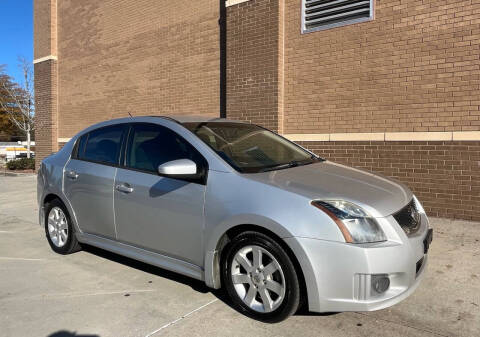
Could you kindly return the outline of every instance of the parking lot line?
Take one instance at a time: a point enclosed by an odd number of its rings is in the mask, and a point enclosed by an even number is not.
[[[0,257],[0,260],[7,260],[24,261],[44,261],[47,259],[30,258],[11,257]]]
[[[177,319],[170,322],[164,325],[158,329],[146,335],[145,337],[150,337],[164,329],[175,324],[185,318],[202,309],[219,300],[217,299],[215,299],[193,310]]]
[[[150,293],[155,292],[158,290],[150,289],[142,289],[130,290],[126,290],[106,291],[89,293],[87,292],[55,293],[48,293],[40,294],[32,296],[24,297],[10,297],[1,299],[1,301],[21,301],[44,300],[50,298],[56,298],[54,299],[63,298],[72,298],[96,296],[102,296],[124,294],[130,296],[131,294],[142,293]]]

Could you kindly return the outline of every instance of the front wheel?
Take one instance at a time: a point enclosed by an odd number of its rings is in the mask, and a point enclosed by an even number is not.
[[[222,275],[224,284],[229,295],[236,308],[241,312],[255,319],[267,322],[277,322],[285,319],[297,311],[300,301],[300,288],[298,278],[293,264],[286,252],[276,241],[261,233],[255,232],[244,232],[235,237],[227,247],[222,263],[223,269]]]

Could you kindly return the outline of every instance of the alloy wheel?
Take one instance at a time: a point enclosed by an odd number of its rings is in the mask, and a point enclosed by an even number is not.
[[[285,291],[286,287],[284,274],[280,265],[276,258],[264,248],[256,245],[248,245],[240,249],[234,256],[231,267],[231,280],[238,296],[250,308],[258,312],[267,313],[276,310],[282,303],[285,297]]]
[[[64,246],[68,239],[68,227],[66,215],[64,213],[61,208],[57,207],[53,207],[50,211],[48,217],[48,231],[50,238],[52,242],[55,246],[60,248]]]

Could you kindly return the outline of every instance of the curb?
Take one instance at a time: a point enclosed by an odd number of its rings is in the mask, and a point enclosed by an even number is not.
[[[34,176],[37,174],[35,173],[19,173],[9,172],[3,171],[5,172],[0,172],[0,176],[13,177],[30,176]]]

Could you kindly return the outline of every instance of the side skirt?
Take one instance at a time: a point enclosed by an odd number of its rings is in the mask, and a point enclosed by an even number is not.
[[[123,243],[90,234],[82,233],[76,233],[76,236],[79,242],[87,244],[124,256],[171,271],[187,276],[203,281],[204,281],[204,273],[203,269],[193,264],[170,257],[133,246]]]

